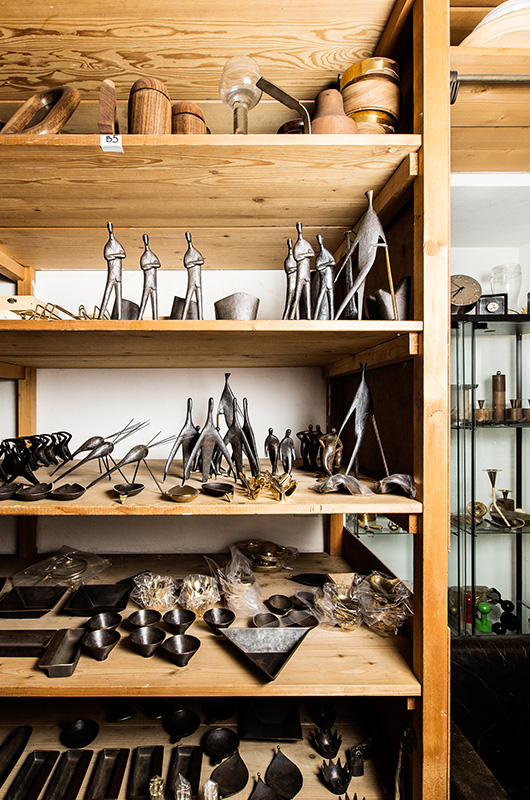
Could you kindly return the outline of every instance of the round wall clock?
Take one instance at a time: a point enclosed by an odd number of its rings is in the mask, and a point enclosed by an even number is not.
[[[482,293],[482,288],[479,282],[470,276],[464,275],[451,275],[451,313],[466,313],[472,310],[475,306]]]

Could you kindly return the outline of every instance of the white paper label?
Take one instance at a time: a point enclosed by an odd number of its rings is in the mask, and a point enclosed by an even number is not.
[[[101,149],[105,152],[114,152],[123,153],[122,138],[122,134],[100,134],[100,143]]]

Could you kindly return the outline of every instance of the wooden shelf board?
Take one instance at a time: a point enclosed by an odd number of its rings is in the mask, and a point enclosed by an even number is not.
[[[0,204],[2,219],[2,249],[23,266],[54,268],[73,262],[85,268],[101,268],[106,221],[113,221],[119,239],[124,228],[134,228],[136,249],[144,231],[168,229],[161,255],[180,267],[184,250],[182,230],[192,230],[196,246],[203,251],[199,228],[228,228],[233,240],[238,235],[234,229],[247,229],[243,253],[234,253],[233,266],[252,267],[254,253],[267,252],[269,268],[284,267],[286,228],[293,231],[297,220],[323,231],[351,226],[367,208],[364,193],[368,187],[377,194],[406,156],[418,150],[422,138],[416,135],[302,136],[263,135],[245,136],[124,136],[124,154],[105,154],[100,149],[98,135],[83,135],[37,137],[26,135],[0,136],[0,162],[4,177]],[[29,236],[9,238],[9,229],[68,228],[56,245],[57,261],[49,241],[41,255]],[[81,260],[77,243],[77,231],[94,230]],[[211,248],[203,253],[207,262],[216,267],[216,248],[210,234]],[[124,266],[137,269],[137,258],[128,258]],[[158,253],[158,239],[151,237],[153,249]]]
[[[530,145],[527,128],[517,127],[510,128],[500,127],[453,127],[451,131],[451,172],[530,172]]]
[[[263,491],[256,502],[246,498],[240,485],[236,486],[233,503],[201,494],[191,503],[177,503],[161,495],[142,463],[139,470],[137,480],[145,484],[145,489],[138,495],[121,504],[112,489],[113,485],[123,481],[118,473],[92,487],[77,501],[59,502],[47,499],[34,502],[11,500],[0,501],[0,516],[12,515],[23,516],[73,516],[77,515],[98,516],[112,516],[239,515],[292,515],[360,513],[371,511],[380,514],[418,514],[423,510],[419,501],[395,495],[352,496],[340,493],[321,494],[308,488],[316,482],[315,475],[295,470],[294,475],[298,485],[293,495],[284,502],[275,501],[269,491]],[[72,481],[86,486],[99,475],[97,461],[79,468],[63,479],[54,477],[56,487]],[[181,464],[174,461],[163,488],[181,484]],[[165,462],[153,460],[149,463],[158,480],[162,481]],[[201,481],[199,473],[193,473],[193,477],[187,482],[200,489]],[[45,483],[51,469],[40,468],[37,476]],[[131,478],[134,471],[134,464],[124,469],[124,474]],[[271,466],[263,459],[261,468],[266,469]],[[368,486],[374,482],[367,481]]]
[[[327,322],[266,320],[246,321],[179,320],[111,321],[100,320],[54,321],[5,320],[0,322],[0,348],[3,363],[41,368],[91,368],[242,367],[325,366],[345,357],[395,339],[401,335],[422,330],[422,322],[364,321]]]
[[[337,0],[332,3],[313,0],[272,0],[266,5],[256,0],[243,4],[229,0],[218,0],[213,4],[203,0],[185,0],[178,5],[178,15],[171,0],[153,0],[148,9],[140,2],[129,2],[113,9],[112,24],[107,20],[108,4],[103,0],[97,0],[89,6],[81,0],[69,0],[67,7],[54,6],[44,0],[35,0],[23,11],[2,0],[0,7],[6,32],[0,71],[3,97],[21,102],[39,88],[53,83],[73,83],[84,98],[97,99],[101,79],[111,77],[115,82],[119,99],[126,100],[133,82],[147,74],[163,81],[173,101],[188,99],[218,98],[220,76],[227,59],[236,54],[247,53],[256,59],[264,75],[298,98],[314,97],[351,64],[372,54],[394,4],[394,0]],[[50,62],[54,67],[50,78]]]
[[[238,656],[228,643],[214,636],[202,621],[196,620],[188,631],[201,639],[201,646],[186,668],[178,668],[158,653],[146,661],[128,647],[126,623],[119,627],[123,637],[105,662],[98,662],[83,654],[72,677],[51,679],[38,669],[34,658],[5,658],[0,665],[0,696],[200,696],[417,696],[421,694],[420,684],[411,670],[411,642],[403,633],[387,638],[380,637],[364,626],[349,632],[319,627],[311,631],[275,680],[268,683]],[[197,572],[208,572],[203,556],[174,555],[154,556],[143,554],[135,556],[110,556],[112,567],[100,575],[101,582],[112,582],[148,569],[178,578]],[[295,563],[295,572],[320,571],[328,573],[348,572],[352,569],[344,559],[323,554],[301,554]],[[53,611],[38,620],[0,620],[1,629],[79,627],[85,618],[63,616]],[[287,573],[273,575],[260,573],[258,578],[264,597],[279,592],[290,595],[301,587],[286,578]],[[130,600],[123,619],[138,607]],[[241,619],[236,626],[246,627],[247,619]],[[224,563],[223,556],[213,556],[218,562]]]
[[[103,701],[91,699],[89,709],[87,699],[12,699],[4,698],[2,702],[2,725],[0,729],[0,741],[16,726],[30,723],[33,728],[32,736],[18,764],[34,749],[52,749],[65,751],[59,740],[60,723],[66,719],[80,719],[88,717],[100,725],[99,737],[89,746],[94,753],[87,775],[80,788],[79,797],[84,796],[99,749],[161,745],[165,746],[162,775],[166,778],[173,748],[160,720],[149,720],[139,711],[129,720],[119,723],[110,723],[106,721]],[[303,787],[297,796],[298,800],[313,800],[330,796],[318,778],[319,767],[323,762],[310,745],[309,734],[316,728],[307,711],[307,703],[302,699],[298,702],[303,738],[300,742],[281,742],[282,752],[299,766],[303,775]],[[357,701],[349,702],[347,698],[340,698],[336,727],[343,738],[343,747],[347,748],[365,740],[370,733],[364,709],[359,710]],[[242,739],[240,753],[250,772],[249,782],[240,796],[248,797],[258,772],[263,776],[278,743],[270,740],[255,741]],[[372,758],[365,762],[364,776],[354,778],[351,785],[360,797],[381,800],[387,796],[377,771],[377,764]],[[187,745],[198,745],[209,727],[202,723],[198,730],[181,743]],[[203,756],[200,786],[210,777],[213,768],[207,757]],[[186,700],[184,706],[195,711],[204,720],[204,704],[199,701]],[[130,756],[118,800],[125,800],[127,783],[131,761]],[[4,798],[16,770],[0,791],[0,798]],[[236,718],[220,723],[237,731]]]

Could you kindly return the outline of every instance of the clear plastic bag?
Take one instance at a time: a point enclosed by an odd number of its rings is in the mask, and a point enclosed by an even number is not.
[[[169,610],[175,608],[178,604],[179,584],[176,580],[169,576],[163,576],[147,571],[134,576],[135,587],[131,593],[131,599],[143,608],[149,608],[159,610]]]
[[[399,578],[392,578],[382,573],[376,571],[368,575],[355,587],[354,591],[361,604],[363,620],[370,629],[382,636],[396,635],[399,628],[413,612],[411,591]]]
[[[182,581],[178,598],[178,604],[194,612],[197,616],[201,616],[208,610],[220,602],[221,597],[216,579],[211,576],[199,574],[190,574]]]
[[[64,545],[55,554],[12,575],[12,586],[26,586],[49,585],[74,587],[92,580],[111,565],[110,561],[97,555]]]
[[[221,589],[227,607],[235,613],[237,617],[253,617],[257,614],[268,611],[261,600],[261,589],[252,568],[251,561],[234,545],[230,545],[231,558],[222,570],[214,560],[205,556],[207,562],[213,575],[217,580]]]
[[[356,593],[355,587],[351,585],[343,585],[330,582],[324,584],[321,592],[315,592],[314,607],[314,612],[320,623],[337,626],[344,630],[352,631],[359,627],[363,619],[361,605]]]

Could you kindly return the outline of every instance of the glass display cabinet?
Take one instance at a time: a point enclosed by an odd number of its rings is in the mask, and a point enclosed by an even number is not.
[[[449,567],[449,621],[454,634],[463,635],[530,633],[530,593],[527,579],[530,535],[528,456],[528,435],[525,431],[530,428],[529,387],[525,368],[530,318],[514,314],[501,316],[459,315],[452,317],[451,452],[451,549]]]

